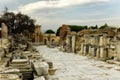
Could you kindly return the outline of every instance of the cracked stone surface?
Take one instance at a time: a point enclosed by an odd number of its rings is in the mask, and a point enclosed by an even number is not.
[[[43,56],[43,57],[49,61],[53,62],[54,65],[55,66],[53,67],[58,69],[55,74],[55,75],[51,77],[56,78],[55,80],[120,80],[120,66],[115,65],[113,64],[109,64],[105,62],[96,60],[94,59],[89,59],[85,56],[80,55],[72,53],[68,53],[60,51],[58,50],[60,49],[54,48],[49,48],[45,46],[41,46],[37,47],[37,48]]]

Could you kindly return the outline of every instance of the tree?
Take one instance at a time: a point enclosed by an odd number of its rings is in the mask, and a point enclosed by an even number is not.
[[[8,29],[8,33],[12,33],[11,32],[14,26],[15,16],[16,15],[12,12],[5,12],[1,17],[1,24],[3,22],[7,25]]]
[[[89,29],[98,29],[98,28],[97,24],[96,26],[90,26]]]
[[[60,27],[57,29],[56,36],[59,36],[60,34],[60,28],[62,27]]]
[[[100,29],[107,29],[109,27],[106,22],[104,25],[99,28]]]
[[[19,13],[17,15],[16,13],[15,21],[16,19],[15,24],[14,28],[15,28],[14,32],[17,33],[18,32],[19,33],[24,32],[25,29],[25,31],[28,30],[26,31],[31,33],[34,32],[35,26],[34,24],[35,20],[31,19],[29,16]]]
[[[18,13],[16,14],[12,12],[8,12],[6,10],[0,18],[0,25],[2,22],[5,23],[8,27],[8,33],[16,33],[14,34],[18,33],[22,33],[26,32],[30,33],[34,32],[35,27],[34,22],[35,24],[35,20],[31,19],[28,15],[25,15],[21,13]]]
[[[71,30],[71,31],[75,31],[76,32],[80,31],[84,29],[87,29],[89,27],[87,26],[83,26],[73,25],[69,25],[69,26]]]
[[[52,30],[50,29],[45,32],[45,33],[49,34],[53,34],[56,33]]]

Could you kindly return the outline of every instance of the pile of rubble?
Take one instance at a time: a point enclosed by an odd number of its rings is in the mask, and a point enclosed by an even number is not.
[[[42,56],[33,46],[31,42],[27,41],[27,39],[26,39],[21,35],[16,35],[8,38],[4,38],[2,39],[1,37],[1,43],[2,41],[1,45],[2,45],[0,49],[0,65],[1,63],[0,68],[0,79],[5,80],[36,80],[36,79],[41,77],[42,76],[46,79],[44,80],[49,80],[49,73],[51,74],[52,71],[52,75],[53,75],[55,71],[56,70],[50,67],[49,69],[49,66],[50,64],[44,61],[42,60],[44,60]],[[8,45],[5,44],[10,44]],[[12,77],[9,76],[14,76]],[[40,78],[39,80],[41,80]]]

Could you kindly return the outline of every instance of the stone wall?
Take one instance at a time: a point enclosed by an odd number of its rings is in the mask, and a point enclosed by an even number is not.
[[[43,42],[45,45],[51,43],[49,44],[56,42],[54,43],[59,44],[60,38],[61,37],[54,35],[56,34],[43,34]]]
[[[43,38],[43,35],[41,31],[41,26],[36,25],[35,28],[34,33],[29,33],[28,35],[28,39],[31,39],[33,43],[34,42],[42,42]]]
[[[116,44],[117,50],[117,58],[119,62],[120,60],[120,42],[117,42],[117,46]]]
[[[68,34],[70,33],[70,29],[68,25],[63,24],[60,29],[60,44],[64,43],[66,39]]]
[[[111,45],[109,40],[110,40],[109,36],[105,34],[86,34],[84,35],[83,36],[84,42],[82,43],[81,48],[80,54],[83,53],[84,55],[88,55],[94,57],[101,58],[99,59],[105,60],[111,58],[111,57],[114,53],[113,54],[114,51],[109,50],[112,48],[108,47]]]

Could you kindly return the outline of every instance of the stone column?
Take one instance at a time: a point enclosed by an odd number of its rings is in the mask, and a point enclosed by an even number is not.
[[[89,47],[89,51],[87,52],[91,57],[92,53],[92,49],[90,45]]]
[[[104,57],[103,56],[103,47],[100,47],[100,58]]]
[[[80,54],[83,54],[84,52],[84,47],[82,43],[81,46]]]
[[[8,30],[7,26],[3,23],[1,25],[1,37],[3,38],[7,38],[8,34]]]
[[[98,58],[100,58],[99,48],[97,48],[97,49],[96,53],[97,51],[96,56]]]
[[[116,47],[117,49],[117,60],[120,61],[120,42],[118,42]]]
[[[84,47],[83,53],[85,56],[86,52],[86,45],[84,45],[83,49]]]
[[[67,36],[66,41],[67,44],[70,44],[70,40],[69,36]]]
[[[102,46],[103,44],[103,37],[101,35],[99,41],[100,39],[99,44],[99,46]]]
[[[72,52],[75,52],[75,44],[76,38],[75,40],[76,36],[74,34],[72,37]]]
[[[100,58],[105,60],[107,57],[107,49],[104,49],[104,47],[101,47],[100,50]]]
[[[91,56],[94,57],[95,57],[95,51],[94,50],[96,49],[92,48],[91,49]]]

